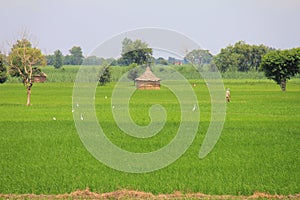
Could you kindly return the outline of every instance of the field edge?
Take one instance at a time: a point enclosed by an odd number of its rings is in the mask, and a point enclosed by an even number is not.
[[[133,190],[129,190],[123,189],[111,192],[103,193],[98,193],[90,191],[88,187],[85,190],[77,190],[73,192],[69,193],[52,195],[36,194],[0,194],[0,199],[300,199],[300,194],[296,194],[284,195],[277,194],[273,195],[268,193],[256,192],[249,196],[225,195],[211,195],[200,193],[188,193],[184,194],[176,190],[173,194],[161,194],[155,195],[149,192],[145,192]]]

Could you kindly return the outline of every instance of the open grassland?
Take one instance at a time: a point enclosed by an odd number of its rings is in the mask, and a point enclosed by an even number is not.
[[[200,80],[191,80],[191,83],[196,83],[195,91],[197,95],[201,116],[198,133],[193,143],[183,156],[174,163],[163,169],[149,173],[141,174],[132,174],[116,171],[104,165],[91,156],[81,142],[74,126],[72,111],[72,93],[73,83],[57,83],[53,82],[34,84],[32,91],[32,106],[25,107],[26,93],[25,88],[19,83],[7,83],[0,86],[0,193],[6,194],[10,193],[21,194],[27,193],[44,194],[62,194],[89,187],[91,191],[102,192],[114,191],[120,189],[131,189],[155,193],[194,192],[217,195],[221,194],[242,195],[250,195],[257,191],[273,194],[291,194],[300,193],[300,80],[296,79],[289,81],[287,87],[287,92],[281,92],[279,87],[271,81],[247,79],[238,80],[226,79],[223,84],[231,89],[232,102],[227,105],[227,111],[226,120],[222,134],[214,150],[203,160],[198,159],[198,153],[210,121],[210,97],[204,82]],[[149,123],[148,110],[151,105],[158,103],[166,108],[168,115],[167,122],[161,133],[151,138],[145,139],[136,139],[128,136],[119,130],[112,117],[110,99],[114,83],[110,83],[106,86],[97,88],[95,101],[98,119],[105,133],[115,144],[130,151],[139,152],[149,152],[166,145],[174,136],[180,122],[179,107],[175,96],[166,88],[156,91],[136,91],[130,101],[130,112],[136,123],[144,125]]]

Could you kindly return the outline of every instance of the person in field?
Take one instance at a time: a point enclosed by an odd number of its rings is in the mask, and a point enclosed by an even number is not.
[[[226,102],[230,102],[230,97],[231,97],[230,93],[230,89],[229,87],[226,91]]]

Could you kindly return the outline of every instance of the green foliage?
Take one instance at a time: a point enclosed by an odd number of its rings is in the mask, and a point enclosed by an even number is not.
[[[213,57],[211,53],[208,50],[196,49],[186,54],[185,59],[192,63],[197,64],[208,64],[212,61]]]
[[[284,50],[280,50],[272,51],[266,54],[263,58],[261,65],[262,70],[264,71],[267,78],[275,81],[281,87],[282,91],[285,91],[286,87],[286,81],[288,80],[295,75],[300,72],[300,48],[296,48],[298,49]]]
[[[110,82],[111,78],[110,66],[109,66],[106,64],[104,64],[103,68],[100,73],[99,76],[99,84],[100,86],[104,86],[105,84]]]
[[[77,65],[71,66],[73,65],[66,65],[61,68],[57,70],[50,66],[41,67],[41,70],[47,74],[47,82],[62,82],[66,83],[75,81],[78,70],[81,67]],[[221,74],[223,79],[265,79],[264,72],[260,71],[238,72],[232,72],[228,71]],[[200,75],[198,70],[191,65],[186,64],[181,66],[169,66],[176,70],[188,79],[201,79],[201,75]],[[118,81],[120,77],[130,70],[129,67],[119,66],[110,66],[111,77],[111,81],[114,82]],[[18,79],[9,76],[7,82],[11,83],[15,82],[19,82]],[[157,70],[162,70],[165,68],[162,66],[160,67],[154,67],[153,70],[154,73],[158,73],[162,71],[155,71]],[[142,66],[138,72],[139,75],[144,72],[145,68],[144,70]],[[100,66],[82,66],[85,67],[93,67],[97,68]],[[208,65],[203,68],[210,68],[210,65]],[[299,73],[297,78],[300,78]],[[206,70],[208,69],[203,69]]]
[[[89,56],[85,58],[84,59],[82,64],[85,65],[101,65],[105,60],[105,59],[97,57],[98,56]]]
[[[168,65],[169,64],[168,61],[161,57],[160,56],[157,60],[156,58],[156,64],[163,65]]]
[[[47,82],[55,82],[70,83],[75,81],[76,77],[78,71],[81,66],[80,66],[76,65],[66,65],[59,69],[53,69],[55,68],[49,66],[41,67],[42,71],[47,74]],[[128,67],[118,66],[110,66],[111,77],[111,81],[118,81],[118,80],[122,75],[128,71]],[[13,82],[18,82],[18,80],[10,77],[9,78],[8,82],[12,83]],[[101,66],[82,66],[82,67],[89,67],[98,68]]]
[[[72,65],[73,60],[72,62],[72,56],[70,55],[66,55],[65,57],[64,55],[63,64],[66,65]]]
[[[262,57],[264,55],[269,51],[271,50],[271,49],[263,45],[249,45],[242,41],[240,41],[236,43],[235,42],[234,46],[230,45],[225,48],[222,48],[220,53],[214,57],[214,62],[218,68],[221,72],[232,71],[242,71],[244,72],[258,70],[259,68]]]
[[[40,49],[33,47],[27,43],[30,42],[26,39],[21,39],[23,40],[18,40],[16,44],[13,47],[7,59],[8,59],[8,63],[10,66],[10,75],[12,76],[21,77],[21,78],[23,82],[26,86],[27,87],[32,84],[33,75],[35,66],[38,65],[45,65],[46,61],[44,55],[42,54]]]
[[[119,80],[126,72],[128,72],[128,67],[124,66],[112,66],[110,67],[111,75],[111,81],[114,82],[120,81]]]
[[[146,64],[147,62],[151,57],[153,52],[151,48],[149,48],[147,43],[140,41],[142,40],[138,40],[132,41],[131,39],[127,38],[125,38],[122,43],[122,56],[120,60],[119,61],[120,64],[125,65],[129,65],[133,63],[137,63],[139,65]]]
[[[23,40],[18,40],[11,50],[11,51],[7,59],[10,66],[10,72],[11,76],[16,76],[21,78],[24,85],[25,85],[27,92],[27,106],[31,105],[30,101],[31,97],[31,89],[33,85],[33,75],[39,72],[40,73],[39,69],[35,66],[40,65],[45,65],[46,61],[44,55],[42,54],[40,49],[33,47],[32,46],[30,42],[25,38],[21,39]]]
[[[61,51],[60,50],[56,50],[54,53],[54,57],[53,64],[54,68],[58,69],[62,67],[63,63],[63,56]]]
[[[300,117],[299,113],[300,79],[294,79],[290,81],[289,91],[285,93],[278,92],[275,84],[268,80],[259,81],[255,80],[225,80],[225,87],[231,89],[232,101],[227,107],[226,119],[221,137],[214,149],[205,159],[198,159],[199,150],[210,122],[211,103],[209,93],[204,82],[197,79],[195,90],[201,112],[201,116],[198,133],[193,143],[181,158],[169,166],[160,170],[149,173],[139,174],[131,174],[117,171],[106,166],[95,159],[84,147],[76,131],[71,107],[73,83],[52,83],[36,84],[35,92],[32,97],[36,103],[32,107],[24,108],[22,101],[23,88],[18,84],[6,84],[0,85],[0,139],[1,146],[0,161],[0,194],[60,194],[69,193],[78,189],[84,190],[88,187],[92,192],[108,192],[123,189],[127,189],[151,192],[155,194],[172,193],[177,190],[183,193],[198,192],[209,194],[223,194],[248,195],[258,191],[273,194],[297,194],[300,190],[300,148]],[[176,134],[177,129],[180,124],[180,108],[175,95],[165,87],[155,91],[136,91],[130,100],[130,114],[135,122],[143,125],[149,123],[148,109],[154,104],[160,104],[167,110],[167,121],[163,129],[156,136],[146,139],[140,139],[129,136],[121,131],[117,126],[112,115],[110,98],[115,84],[111,83],[103,87],[97,88],[95,96],[95,108],[99,123],[110,140],[121,148],[136,152],[153,151],[169,143]],[[47,67],[54,72],[63,70],[55,70],[51,67]]]
[[[11,50],[19,48],[32,48],[32,44],[31,43],[27,38],[23,37],[22,39],[16,41],[15,45],[14,43]]]
[[[48,66],[42,67],[42,71],[46,73],[47,75],[47,82],[62,82],[67,83],[74,82],[76,78],[77,73],[79,69],[79,66],[66,65],[59,69],[55,69],[52,67]]]
[[[250,80],[259,80],[261,81],[265,79],[265,76],[263,72],[259,71],[252,71],[246,72],[232,71],[234,72],[226,71],[228,72],[221,73],[223,79],[235,79],[239,80],[244,79],[245,81]]]
[[[0,55],[0,84],[4,83],[7,79],[7,70],[5,66],[4,65],[4,60],[2,55]]]
[[[95,65],[95,66],[104,64],[105,63],[109,64],[111,66],[117,66],[118,64],[117,60],[116,60],[113,58],[106,58],[106,59],[102,57],[93,56],[89,56],[85,58],[84,57],[82,65]]]
[[[105,62],[110,63],[110,66],[118,66],[118,61],[115,59],[113,58],[109,58],[105,60],[107,61]]]
[[[83,55],[81,47],[77,46],[75,46],[73,47],[68,51],[72,54],[67,58],[66,59],[67,64],[66,62],[65,64],[76,65],[81,65],[83,61],[84,56]]]
[[[54,61],[54,55],[45,55],[46,63],[46,65],[53,65]]]
[[[239,63],[240,55],[236,53],[231,53],[229,49],[228,48],[226,49],[221,49],[221,53],[214,57],[214,63],[216,63],[217,68],[218,66],[219,71],[223,72],[230,71],[237,71]]]
[[[137,64],[135,63],[133,63],[129,65],[128,70],[129,70],[128,75],[127,74],[128,79],[135,81],[135,80],[139,75],[140,70],[139,69]]]

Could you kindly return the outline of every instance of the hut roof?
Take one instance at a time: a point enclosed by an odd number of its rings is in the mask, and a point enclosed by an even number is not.
[[[155,76],[152,72],[150,68],[151,67],[147,67],[145,72],[139,77],[134,80],[141,81],[160,81],[160,79]]]
[[[46,77],[47,77],[47,74],[43,72],[41,72],[39,73],[34,75],[34,76],[39,77],[43,76]]]

